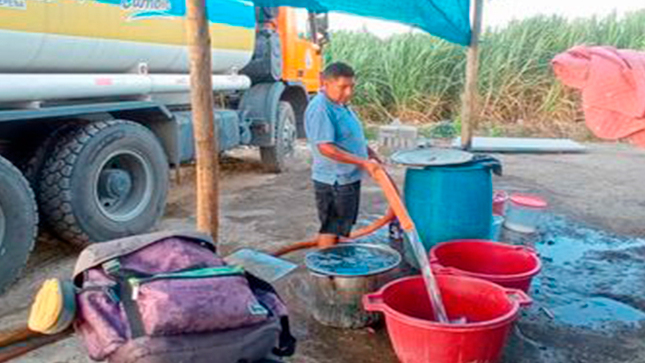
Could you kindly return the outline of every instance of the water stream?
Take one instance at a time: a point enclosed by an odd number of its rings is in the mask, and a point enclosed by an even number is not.
[[[414,229],[405,232],[419,265],[428,293],[436,320],[441,323],[450,323],[443,302],[439,288],[435,278],[434,278],[425,248],[422,244],[420,238],[416,229]]]

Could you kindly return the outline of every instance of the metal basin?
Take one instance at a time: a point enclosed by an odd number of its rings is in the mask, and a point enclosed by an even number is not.
[[[367,312],[362,307],[362,299],[363,295],[376,291],[388,281],[388,273],[398,266],[402,260],[400,254],[393,249],[382,245],[348,243],[312,252],[307,255],[305,260],[309,273],[309,283],[313,297],[311,307],[313,317],[323,325],[340,328],[361,328],[376,322],[379,318],[378,314]]]

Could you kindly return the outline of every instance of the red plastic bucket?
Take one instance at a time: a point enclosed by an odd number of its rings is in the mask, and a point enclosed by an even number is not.
[[[461,276],[445,275],[436,275],[437,280],[449,318],[454,319],[466,317],[468,322],[464,324],[442,324],[435,321],[424,283],[420,276],[409,277],[396,280],[386,285],[378,292],[364,296],[363,300],[364,308],[369,311],[379,311],[384,313],[390,340],[400,361],[404,363],[446,363],[497,362],[500,358],[509,332],[519,313],[519,306],[531,304],[531,299],[521,290],[505,288],[484,280]]]
[[[433,270],[438,273],[468,276],[484,279],[506,287],[520,289],[527,293],[533,277],[538,274],[541,269],[541,262],[534,249],[523,246],[516,246],[484,240],[456,240],[438,244],[430,250],[430,260]]]

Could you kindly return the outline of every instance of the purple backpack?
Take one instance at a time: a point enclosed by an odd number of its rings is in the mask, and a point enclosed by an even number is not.
[[[215,246],[207,235],[191,232],[164,232],[126,238],[89,246],[81,254],[74,270],[74,283],[79,291],[77,297],[78,312],[75,327],[77,333],[82,337],[90,357],[95,360],[107,360],[117,363],[214,362],[230,363],[262,361],[271,355],[286,356],[293,354],[296,340],[290,335],[286,307],[271,285],[247,273],[239,266],[228,266],[215,252]]]

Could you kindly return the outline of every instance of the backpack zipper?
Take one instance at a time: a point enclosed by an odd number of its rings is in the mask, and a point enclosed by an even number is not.
[[[142,278],[134,277],[128,278],[127,282],[131,285],[132,291],[132,300],[137,300],[139,293],[140,285],[157,280],[166,279],[194,279],[203,278],[220,277],[240,275],[244,275],[244,269],[240,266],[219,266],[221,267],[203,268],[192,270],[187,270],[179,272],[155,274],[149,277]]]

